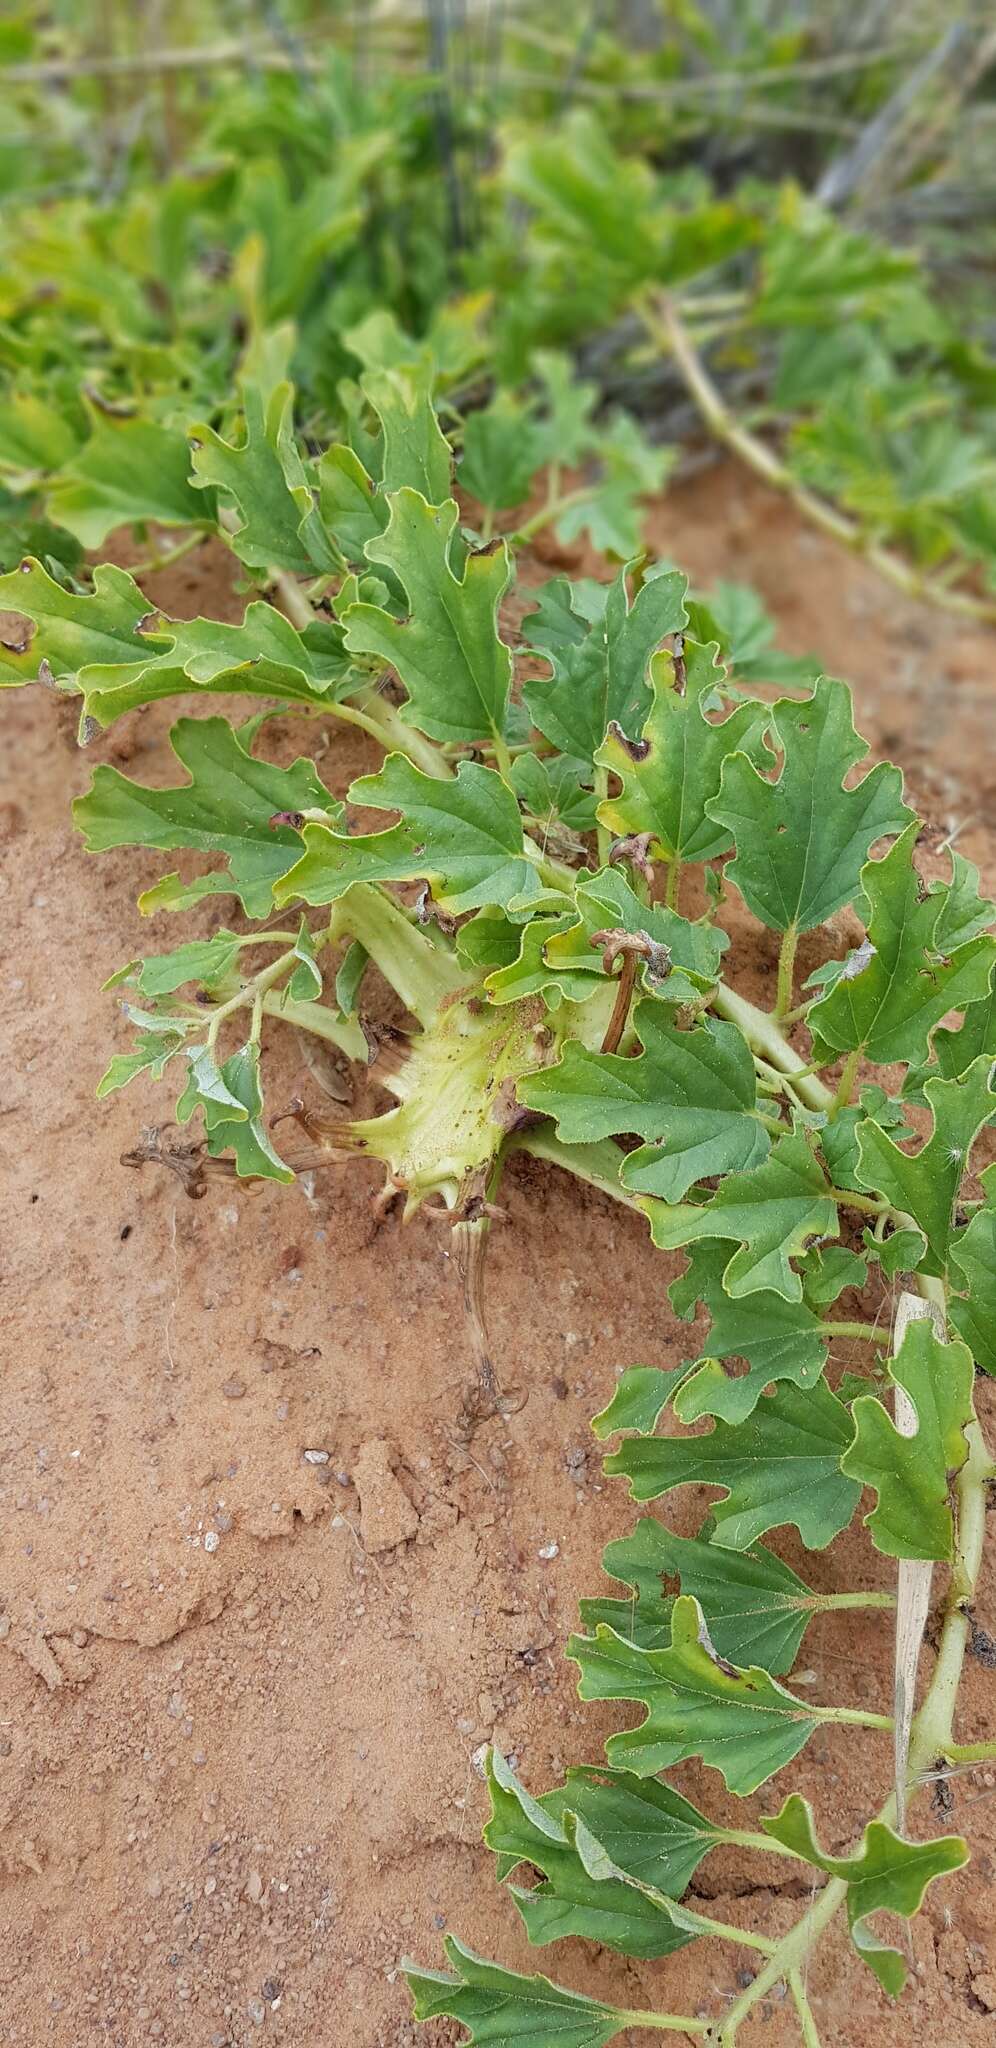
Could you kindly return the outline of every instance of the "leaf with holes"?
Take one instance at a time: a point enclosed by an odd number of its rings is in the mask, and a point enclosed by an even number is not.
[[[731,1245],[703,1243],[694,1246],[686,1273],[671,1285],[671,1299],[677,1313],[691,1317],[699,1300],[709,1310],[711,1324],[702,1354],[690,1367],[674,1400],[675,1413],[688,1425],[704,1414],[714,1414],[733,1424],[747,1419],[768,1385],[785,1380],[803,1388],[815,1385],[824,1368],[827,1342],[816,1314],[806,1300],[790,1301],[768,1289],[731,1299],[723,1282],[732,1249]],[[744,1360],[747,1373],[726,1372],[722,1362]]]
[[[455,777],[443,780],[421,773],[404,755],[392,754],[377,775],[365,776],[350,786],[348,801],[402,812],[402,820],[380,832],[350,835],[318,824],[303,826],[304,853],[280,886],[276,901],[285,902],[299,897],[312,904],[332,904],[355,883],[429,879],[435,899],[454,915],[485,905],[527,912],[563,900],[544,888],[535,862],[529,859],[519,811],[510,788],[495,771],[472,762],[462,762]]]
[[[607,797],[599,807],[600,822],[617,837],[649,835],[652,850],[671,863],[703,862],[727,850],[731,842],[729,830],[715,820],[706,807],[719,791],[723,761],[737,748],[755,756],[769,717],[768,708],[750,702],[732,707],[723,693],[726,672],[716,663],[716,648],[685,639],[686,688],[683,695],[677,691],[673,664],[663,659],[652,664],[652,705],[639,733],[628,726],[610,730],[597,754],[597,764],[620,780],[619,795]],[[712,714],[718,708],[726,714],[718,721]]]
[[[739,1553],[698,1538],[681,1538],[656,1519],[640,1517],[630,1536],[610,1544],[602,1557],[606,1572],[634,1589],[636,1600],[600,1599],[581,1601],[581,1618],[589,1628],[605,1621],[622,1635],[647,1647],[659,1647],[662,1637],[669,1635],[673,1598],[662,1591],[664,1580],[677,1580],[680,1592],[697,1598],[705,1616],[711,1641],[719,1654],[734,1663],[755,1662],[776,1676],[791,1671],[808,1624],[819,1610],[820,1600],[788,1566],[761,1544]]]
[[[591,624],[585,637],[551,654],[552,678],[527,681],[523,691],[531,720],[556,749],[589,769],[611,724],[618,723],[625,732],[641,730],[652,700],[648,671],[652,656],[665,637],[681,630],[685,620],[686,579],[676,571],[644,582],[631,602],[627,590],[627,571],[622,571],[611,587],[601,617]]]
[[[15,645],[9,640],[0,646],[0,686],[35,681],[46,668],[58,685],[83,690],[91,668],[147,665],[151,655],[138,627],[149,616],[150,604],[130,575],[114,565],[102,565],[93,572],[93,590],[88,593],[69,590],[50,576],[40,562],[29,557],[14,571],[0,577],[0,607],[24,615],[36,629]]]

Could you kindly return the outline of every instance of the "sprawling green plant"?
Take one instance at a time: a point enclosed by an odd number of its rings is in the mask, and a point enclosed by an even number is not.
[[[451,495],[452,457],[431,402],[432,359],[405,355],[393,346],[350,395],[341,438],[315,459],[296,438],[283,332],[255,335],[232,427],[194,426],[185,488],[253,580],[283,602],[251,601],[240,624],[165,619],[123,569],[97,568],[90,592],[68,589],[35,560],[0,579],[0,600],[34,627],[3,654],[3,681],[45,680],[80,696],[84,740],[135,707],[181,696],[199,707],[172,728],[178,780],[152,789],[103,764],[74,810],[88,848],[153,847],[184,860],[140,897],[142,912],[207,907],[205,936],[126,964],[114,977],[133,1036],[99,1086],[178,1077],[177,1121],[202,1133],[181,1146],[148,1137],[133,1157],[162,1158],[200,1195],[211,1172],[283,1180],[355,1156],[383,1161],[387,1194],[444,1208],[457,1226],[478,1374],[467,1427],[506,1404],[481,1320],[481,1262],[504,1164],[519,1149],[553,1161],[646,1215],[655,1245],[688,1258],[670,1293],[677,1316],[710,1318],[696,1357],[670,1371],[631,1369],[594,1427],[623,1440],[608,1462],[642,1502],[705,1482],[722,1496],[694,1540],[647,1518],[605,1560],[630,1595],[586,1602],[575,1656],[584,1697],[635,1702],[645,1718],[609,1739],[609,1765],[583,1766],[536,1799],[492,1756],[490,1841],[502,1880],[526,1865],[542,1880],[514,1894],[533,1941],[580,1934],[645,1958],[717,1931],[759,1955],[758,1973],[716,2020],[614,2008],[503,1970],[450,1943],[454,1975],[410,1970],[418,2015],[452,2014],[477,2042],[591,2048],[627,2027],[683,2031],[724,2045],[772,1984],[787,1979],[807,2044],[817,2040],[803,1966],[820,1933],[845,1909],[858,1953],[896,1995],[905,1964],[870,1924],[877,1910],[913,1915],[929,1882],[966,1860],[961,1839],[910,1837],[906,1802],[931,1773],[996,1754],[996,1745],[955,1735],[955,1704],[980,1562],[990,1457],[974,1409],[975,1371],[996,1372],[996,1190],[991,1169],[973,1178],[973,1146],[996,1116],[996,939],[977,871],[955,851],[929,880],[897,767],[868,764],[845,685],[766,652],[763,623],[720,592],[716,618],[673,567],[636,556],[609,582],[515,587],[514,544],[482,533],[565,441],[602,448],[604,492],[591,516],[631,521],[644,472],[634,457],[626,493],[580,394],[554,360],[526,416],[499,400],[462,431],[461,483],[481,508],[472,524]],[[787,1523],[818,1553],[851,1524],[865,1486],[872,1551],[898,1562],[896,1703],[816,1702],[785,1685],[813,1613],[894,1605],[890,1591],[815,1591],[760,1540]],[[678,1794],[665,1774],[698,1756],[739,1796],[754,1793],[828,1722],[869,1731],[869,1777],[895,1782],[856,1845],[828,1853],[808,1804],[794,1794],[755,1831],[719,1828]],[[723,1927],[680,1903],[699,1861],[716,1842],[796,1859],[828,1881],[787,1936]],[[284,1020],[366,1065],[395,1101],[379,1115],[263,1101],[264,1020]],[[382,745],[382,765],[336,797],[309,752],[287,767],[267,758],[267,719],[275,706],[358,727]],[[723,975],[728,913],[742,909],[779,945],[771,1008],[756,1007]],[[933,1677],[915,1718],[912,1687],[933,1564],[947,1569]],[[412,1024],[383,1043],[367,1009],[372,968],[390,985]],[[261,704],[234,725],[202,703],[232,694]],[[214,922],[210,898],[241,904],[239,928]],[[304,1137],[274,1140],[274,1107],[295,1117]],[[797,943],[819,962],[799,986]],[[903,1290],[897,1342],[883,1319]]]
[[[580,5],[545,26],[515,15],[505,25],[514,67],[504,68],[485,22],[467,18],[460,85],[426,76],[418,25],[377,15],[385,49],[364,73],[348,20],[303,4],[243,45],[222,33],[198,51],[137,49],[128,18],[116,20],[118,48],[93,55],[87,10],[65,7],[55,34],[46,11],[29,6],[0,41],[0,69],[19,118],[0,169],[10,186],[0,238],[0,570],[30,552],[67,585],[81,578],[82,549],[100,548],[115,525],[136,521],[178,531],[177,550],[211,527],[211,502],[188,483],[185,430],[198,417],[227,437],[245,339],[292,317],[300,428],[316,447],[339,435],[344,389],[356,411],[362,372],[427,345],[454,412],[468,413],[467,486],[499,515],[533,469],[529,409],[544,350],[589,348],[629,405],[685,427],[689,397],[710,434],[898,586],[969,617],[996,618],[993,426],[996,380],[987,326],[957,265],[940,273],[881,232],[886,222],[821,204],[816,170],[842,146],[832,120],[815,157],[793,137],[792,94],[823,80],[835,110],[863,116],[887,103],[927,30],[916,9],[888,49],[841,48],[840,23],[787,10],[733,24],[699,4],[629,48],[625,10],[603,10],[599,34]],[[618,520],[619,489],[604,489],[594,525],[588,489],[562,477],[588,454],[568,409],[550,487],[564,537],[589,525],[596,545],[626,560],[636,549],[632,523]],[[782,138],[742,175],[743,126],[757,94]],[[625,491],[647,451],[622,427],[606,479]],[[149,119],[122,133],[118,65],[150,95]],[[985,74],[984,37],[965,31],[962,90]],[[565,75],[596,103],[563,113]],[[473,409],[496,376],[503,390],[482,421]],[[943,94],[929,117],[944,130],[954,114]],[[121,161],[108,176],[109,126]]]

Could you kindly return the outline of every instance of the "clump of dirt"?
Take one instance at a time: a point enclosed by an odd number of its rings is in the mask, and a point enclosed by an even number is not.
[[[69,2048],[98,2037],[117,2048],[224,2048],[268,2038],[300,2048],[439,2048],[457,2037],[447,2023],[414,2030],[398,1965],[405,1950],[435,1964],[447,1928],[519,1968],[545,1967],[593,1994],[714,2013],[736,1992],[740,1958],[708,1941],[654,1967],[571,1944],[547,1957],[530,1951],[479,1839],[486,1800],[474,1758],[493,1739],[539,1790],[572,1761],[595,1760],[619,1713],[580,1705],[562,1647],[582,1594],[599,1588],[601,1550],[635,1515],[592,1451],[587,1424],[628,1362],[676,1363],[695,1339],[671,1314],[664,1289],[682,1262],[652,1251],[642,1220],[525,1158],[510,1171],[488,1259],[492,1345],[504,1379],[528,1391],[528,1403],[461,1440],[454,1423],[467,1374],[459,1290],[447,1231],[372,1213],[377,1177],[365,1164],[333,1167],[288,1189],[216,1182],[194,1203],[174,1176],[120,1165],[145,1126],[169,1120],[170,1091],[144,1084],[97,1104],[92,1091],[118,1033],[100,982],[126,959],[204,930],[206,920],[139,919],[134,897],[161,865],[148,855],[83,856],[67,811],[90,777],[58,699],[35,690],[4,702],[5,1085],[3,1095],[5,1395],[0,1443],[0,1872],[0,2034],[18,2048]],[[914,799],[995,884],[992,638],[905,603],[738,471],[724,466],[669,494],[651,513],[652,540],[707,585],[720,574],[756,583],[779,621],[784,644],[855,680],[860,726],[907,765]],[[913,2038],[984,2048],[996,2006],[996,1774],[984,1769],[950,1781],[954,1822],[972,1838],[971,1870],[937,1889],[914,1933],[915,1970],[902,2017]],[[825,1731],[793,1768],[792,1783],[814,1798],[828,1843],[845,1845],[889,1784],[889,1740]],[[819,1618],[808,1633],[802,1679],[815,1696],[888,1705],[891,1644],[875,1620]],[[836,1935],[815,1956],[808,1985],[825,2037],[847,2048],[891,2042],[893,2013]],[[771,1871],[740,1851],[720,1851],[698,1873],[708,1912],[777,1931],[799,1913],[800,1879],[760,1892]],[[173,612],[241,616],[226,562],[207,547],[147,588]],[[168,706],[133,715],[91,751],[154,783],[171,779]],[[859,1528],[815,1570],[821,1586],[885,1583],[889,1573]],[[771,1805],[771,1790],[745,1807],[726,1798],[716,1774],[689,1767],[679,1775],[687,1795],[742,1827]],[[274,1035],[271,1099],[314,1095],[314,1081],[291,1034]],[[992,1730],[992,1673],[972,1659],[963,1692],[964,1739]],[[370,757],[339,729],[320,765],[338,790]],[[772,1997],[745,2038],[777,2048],[796,2037],[783,2003]],[[315,742],[315,725],[288,717],[267,729],[282,759]],[[734,972],[766,991],[775,956],[736,945]],[[674,1519],[687,1534],[701,1522],[706,1492],[688,1489]],[[982,1585],[976,1626],[996,1632],[992,1569]]]

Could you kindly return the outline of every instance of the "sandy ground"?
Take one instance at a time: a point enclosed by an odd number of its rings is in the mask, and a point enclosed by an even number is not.
[[[124,1030],[100,982],[126,959],[187,935],[178,921],[141,921],[133,899],[164,864],[151,856],[83,856],[67,815],[96,758],[123,760],[139,779],[168,780],[167,708],[135,716],[83,757],[54,698],[33,690],[3,701],[4,1076],[2,1094],[4,1396],[0,1418],[0,2042],[63,2048],[220,2048],[270,2039],[298,2048],[437,2048],[460,2037],[447,2023],[414,2030],[398,1965],[403,1951],[438,1964],[445,1929],[489,1953],[607,1997],[716,2013],[735,1992],[742,1956],[709,1940],[653,1967],[572,1945],[531,1953],[479,1839],[487,1802],[472,1756],[494,1738],[538,1791],[569,1761],[593,1760],[623,1712],[580,1706],[562,1648],[581,1594],[599,1590],[601,1547],[634,1519],[620,1483],[605,1483],[587,1425],[625,1363],[676,1363],[690,1345],[665,1296],[680,1260],[653,1253],[642,1222],[538,1164],[518,1163],[503,1194],[511,1220],[494,1234],[488,1286],[494,1345],[505,1376],[529,1390],[525,1408],[461,1446],[455,1420],[465,1366],[459,1300],[444,1230],[428,1221],[374,1223],[368,1166],[326,1172],[317,1190],[222,1186],[194,1204],[167,1175],[118,1163],[142,1125],[169,1116],[170,1091],[143,1084],[97,1105],[93,1086]],[[853,679],[862,729],[906,764],[914,800],[996,882],[995,639],[906,603],[737,472],[723,467],[668,495],[650,521],[654,541],[705,584],[720,574],[755,582],[779,619],[784,644]],[[901,2039],[989,2048],[996,2023],[996,1775],[981,1770],[953,1781],[954,1817],[974,1846],[970,1872],[935,1889],[914,1936],[916,1974],[897,2014],[836,1936],[813,1961],[809,1986],[826,2043],[865,2048]],[[717,1774],[687,1767],[679,1779],[688,1796],[747,1827],[792,1785],[813,1796],[828,1844],[845,1846],[889,1785],[889,1739],[831,1733],[746,1808],[726,1799]],[[802,1651],[814,1697],[888,1706],[890,1640],[875,1616],[817,1621]],[[765,1890],[773,1865],[723,1849],[697,1875],[704,1911],[777,1931],[799,1914],[806,1883]],[[242,610],[208,548],[148,589],[176,611]],[[888,1583],[888,1567],[857,1533],[814,1568],[819,1586]],[[992,1731],[994,1678],[976,1661],[963,1688],[963,1738]],[[293,1037],[275,1033],[269,1096],[315,1089]],[[794,2040],[792,2018],[772,1999],[744,2034],[745,2048]],[[765,989],[775,956],[735,940],[732,973]],[[337,735],[322,769],[339,789],[367,758]],[[289,720],[271,728],[282,759],[315,738],[315,726]],[[688,1534],[702,1518],[704,1492],[680,1494],[672,1519]],[[977,1618],[996,1633],[991,1568]]]

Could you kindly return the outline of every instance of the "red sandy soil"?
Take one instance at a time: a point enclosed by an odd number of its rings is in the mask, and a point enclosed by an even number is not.
[[[3,912],[4,1397],[0,1419],[0,2041],[21,2047],[213,2048],[271,2040],[296,2048],[437,2048],[463,2037],[447,2023],[414,2029],[398,1958],[440,1963],[443,1929],[519,1968],[540,1968],[606,1998],[717,2014],[736,1992],[743,1955],[708,1940],[657,1966],[571,1945],[530,1952],[479,1838],[487,1803],[473,1755],[493,1738],[539,1791],[570,1761],[593,1760],[625,1712],[580,1706],[562,1648],[582,1594],[604,1588],[599,1555],[635,1518],[620,1483],[605,1483],[587,1424],[627,1362],[676,1363],[691,1341],[664,1292],[681,1261],[653,1253],[642,1221],[539,1164],[516,1163],[502,1192],[511,1220],[493,1233],[488,1290],[494,1348],[506,1378],[529,1390],[525,1408],[461,1445],[457,1425],[465,1340],[446,1230],[426,1219],[374,1224],[370,1167],[332,1168],[314,1188],[216,1186],[197,1204],[164,1172],[119,1164],[142,1126],[170,1116],[170,1092],[144,1083],[97,1105],[93,1086],[125,1029],[99,984],[126,959],[204,929],[204,921],[140,920],[134,897],[163,867],[152,855],[83,856],[67,813],[97,758],[124,760],[138,779],[171,780],[166,707],[134,716],[83,756],[55,698],[35,690],[4,701]],[[756,583],[780,622],[783,644],[854,680],[860,727],[907,766],[914,801],[996,883],[993,638],[906,603],[737,471],[723,466],[668,494],[650,520],[654,542],[706,585],[720,574]],[[808,1982],[824,2040],[838,2048],[878,2048],[897,2039],[989,2048],[996,2010],[996,1773],[982,1769],[951,1781],[955,1820],[974,1847],[970,1871],[935,1888],[913,1934],[914,1976],[897,2013],[836,1932],[813,1959]],[[749,1827],[792,1785],[813,1797],[827,1844],[846,1847],[889,1788],[889,1738],[828,1732],[777,1785],[744,1807],[727,1799],[715,1772],[685,1768],[680,1787],[721,1817]],[[891,1641],[878,1618],[824,1617],[809,1630],[802,1681],[816,1697],[888,1707]],[[808,1885],[758,1857],[722,1849],[699,1870],[702,1911],[774,1932],[803,1911]],[[147,587],[175,612],[242,615],[226,565],[208,547]],[[806,1565],[820,1587],[890,1583],[860,1526],[828,1557]],[[317,1092],[293,1036],[274,1032],[269,1100]],[[993,1674],[971,1661],[963,1691],[962,1738],[993,1733]],[[797,2037],[783,2001],[770,1999],[743,2035],[745,2048],[780,2048]],[[320,765],[338,790],[368,761],[340,730]],[[731,972],[766,993],[775,954],[739,940]],[[268,728],[282,759],[315,742],[315,724],[288,719]],[[707,1495],[681,1493],[668,1514],[685,1534],[699,1525]],[[977,1620],[996,1634],[992,1569],[982,1585]]]

